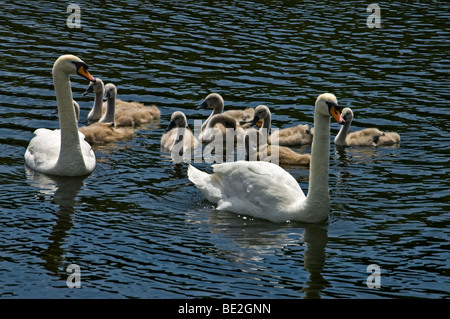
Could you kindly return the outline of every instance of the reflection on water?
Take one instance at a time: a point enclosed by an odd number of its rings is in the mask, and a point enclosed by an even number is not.
[[[49,238],[50,244],[41,254],[41,258],[45,261],[44,268],[56,276],[61,277],[60,272],[64,258],[65,252],[61,245],[66,241],[67,234],[73,226],[73,216],[75,212],[76,197],[78,193],[83,185],[83,180],[88,176],[74,177],[63,177],[43,174],[36,171],[32,170],[25,166],[27,176],[32,186],[36,188],[38,192],[43,194],[59,206],[59,210],[55,213],[57,217],[56,223],[52,228]]]

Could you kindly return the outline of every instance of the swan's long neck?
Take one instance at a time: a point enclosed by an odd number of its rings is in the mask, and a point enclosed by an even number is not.
[[[264,118],[263,121],[263,123],[260,130],[261,132],[261,136],[262,142],[260,142],[264,144],[269,143],[268,137],[269,139],[269,133],[271,126],[271,114],[269,111]]]
[[[351,122],[352,121],[347,120],[345,123],[340,129],[334,140],[335,144],[340,145],[345,145],[345,142],[350,128]]]
[[[94,104],[92,110],[93,117],[97,119],[101,118],[102,114],[103,100],[103,90],[102,90],[98,92],[95,92]]]
[[[115,95],[113,95],[107,99],[107,109],[105,114],[102,120],[102,122],[106,122],[107,123],[112,122],[113,124],[114,120],[115,110],[116,99]]]
[[[78,129],[78,125],[75,112],[73,105],[72,94],[69,74],[61,72],[56,69],[53,73],[54,86],[57,99],[59,119],[61,139],[61,147],[58,162],[70,161],[73,162],[79,160],[82,164],[84,161],[81,150]]]
[[[314,136],[312,144],[310,167],[309,186],[306,202],[307,205],[313,207],[317,214],[326,213],[325,218],[328,214],[329,208],[329,189],[328,185],[329,173],[329,158],[330,136],[330,117],[319,114],[316,109],[314,117]]]
[[[214,107],[212,112],[208,118],[205,121],[202,126],[202,130],[204,130],[207,126],[208,128],[209,122],[213,116],[217,114],[221,114],[223,112],[224,106],[223,104],[219,103]]]

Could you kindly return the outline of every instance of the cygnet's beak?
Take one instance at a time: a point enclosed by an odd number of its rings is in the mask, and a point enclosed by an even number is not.
[[[203,109],[208,107],[208,105],[206,101],[205,101],[199,105],[196,109]]]
[[[93,86],[91,85],[89,85],[83,94],[84,95],[86,95],[93,92]]]
[[[166,129],[166,132],[170,131],[170,130],[176,126],[175,122],[173,121],[171,121]]]

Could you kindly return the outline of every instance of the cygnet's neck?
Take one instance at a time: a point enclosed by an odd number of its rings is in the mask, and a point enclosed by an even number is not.
[[[346,120],[346,121],[341,127],[337,135],[336,136],[334,141],[336,145],[345,145],[347,136],[351,125],[351,120]]]
[[[221,114],[222,113],[224,108],[224,104],[222,103],[217,103],[213,109],[212,113],[210,115],[205,121],[202,126],[202,130],[204,130],[209,125],[209,121],[211,120],[213,116],[217,114]]]
[[[100,122],[113,123],[114,121],[115,111],[116,97],[117,96],[113,95],[109,97],[107,101],[107,108],[106,112],[100,121]]]
[[[263,120],[263,123],[260,130],[262,136],[261,136],[263,143],[267,143],[269,142],[268,137],[269,139],[269,133],[271,126],[271,113],[269,112],[267,112]]]
[[[103,94],[104,94],[103,90],[99,90],[101,91],[95,92],[95,94],[93,107],[91,112],[92,113],[88,115],[91,117],[97,119],[101,118],[102,114],[103,102]]]

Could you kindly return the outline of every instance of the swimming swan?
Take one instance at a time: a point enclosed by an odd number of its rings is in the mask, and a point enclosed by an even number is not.
[[[297,153],[288,147],[279,144],[276,138],[279,138],[278,134],[275,139],[273,134],[267,137],[270,131],[271,125],[271,113],[269,108],[264,105],[260,105],[255,108],[254,117],[250,122],[251,127],[252,126],[262,119],[263,120],[262,127],[258,130],[248,130],[245,139],[245,143],[246,151],[250,158],[252,158],[252,154],[248,153],[256,151],[257,159],[260,160],[275,162],[281,165],[300,165],[305,166],[309,165],[311,158],[309,154],[301,154]],[[250,134],[256,131],[256,138]],[[250,144],[250,135],[252,138],[253,145]],[[272,145],[272,141],[276,141],[275,145]],[[255,144],[262,147],[253,147]]]
[[[185,151],[191,148],[191,150],[197,146],[198,141],[195,137],[192,132],[188,127],[187,121],[186,117],[184,113],[180,111],[176,111],[171,114],[170,122],[167,128],[165,133],[161,136],[161,147],[166,150],[171,151],[175,145],[182,141],[183,143],[183,150]]]
[[[118,104],[116,99],[117,93],[117,89],[115,85],[111,83],[105,84],[103,101],[107,101],[107,108],[104,114],[99,120],[99,122],[114,123],[116,127],[126,126],[133,127],[137,127],[154,122],[160,119],[160,110],[155,106],[145,106],[144,104],[137,102],[128,102],[122,101]]]
[[[86,95],[93,92],[95,94],[93,106],[89,113],[87,117],[88,122],[93,122],[98,121],[106,110],[106,103],[103,103],[104,87],[104,83],[100,78],[96,78],[94,82],[90,82],[88,87],[82,95]]]
[[[93,92],[95,94],[93,106],[89,113],[87,117],[88,122],[95,122],[99,120],[105,113],[107,109],[107,103],[103,101],[105,86],[103,81],[99,78],[95,78],[96,82],[90,82],[89,85],[83,94],[86,95]],[[115,108],[117,109],[123,106],[127,106],[129,103],[122,100],[116,97],[115,102]]]
[[[217,205],[217,209],[224,210],[266,219],[275,222],[284,222],[290,220],[312,223],[321,222],[327,219],[330,207],[328,181],[330,142],[330,114],[340,123],[344,121],[340,115],[336,97],[332,94],[326,93],[319,96],[316,101],[314,119],[315,134],[312,145],[308,193],[306,197],[295,178],[278,165],[269,162],[259,161],[239,161],[212,165],[214,174],[208,174],[197,169],[190,164],[188,170],[188,177],[208,200]]]
[[[27,148],[24,156],[26,165],[33,169],[42,173],[63,176],[80,176],[89,174],[94,170],[96,163],[95,155],[90,146],[84,139],[84,135],[78,131],[78,126],[75,109],[73,103],[70,79],[70,74],[77,74],[91,81],[96,81],[87,70],[87,65],[80,59],[73,55],[62,55],[54,63],[52,72],[54,85],[57,101],[60,129],[58,130],[52,130],[41,128],[34,131],[35,135],[31,140]]]
[[[254,114],[254,108],[247,108],[243,110],[230,110],[223,113],[224,107],[224,101],[220,94],[216,93],[210,93],[205,99],[196,109],[213,109],[213,110],[209,117],[205,121],[202,126],[202,131],[207,127],[209,122],[213,116],[218,114],[222,114],[226,115],[235,119],[239,126],[239,122],[244,122],[249,120],[253,118]]]
[[[223,143],[230,142],[234,142],[238,140],[242,140],[245,131],[238,123],[235,118],[231,117],[225,113],[215,114],[207,121],[207,125],[198,136],[198,139],[203,142],[211,142],[215,140],[215,137],[220,137],[220,139]]]
[[[271,139],[277,138],[279,142],[278,143],[279,145],[288,146],[297,146],[311,144],[313,139],[313,129],[310,128],[309,125],[301,124],[296,125],[298,126],[289,127],[277,130],[270,135]]]
[[[308,125],[299,124],[299,125],[278,130],[277,130],[270,134],[268,141],[270,144],[271,139],[277,139],[280,146],[298,146],[302,145],[311,144],[313,139],[313,135],[312,130]],[[260,105],[255,108],[254,118],[250,122],[251,127],[256,124],[261,120],[263,121],[261,127],[266,129],[266,133],[269,134],[269,130],[271,125],[271,114],[270,109],[264,105]]]
[[[98,145],[102,145],[125,140],[129,140],[133,137],[134,131],[131,127],[120,127],[116,128],[113,123],[106,123],[96,122],[86,126],[80,127],[79,130],[81,132],[85,135],[85,139],[91,146]]]
[[[281,165],[290,165],[309,166],[311,158],[310,154],[301,154],[297,153],[288,147],[264,143],[259,141],[262,138],[260,133],[258,130],[254,130],[254,131],[250,129],[245,133],[244,142],[247,160],[255,160],[271,162]],[[252,137],[254,139],[250,142],[250,136],[253,134],[257,135]]]
[[[344,108],[342,111],[342,116],[345,120],[345,124],[341,127],[339,132],[336,136],[334,140],[334,144],[341,146],[390,146],[395,145],[400,143],[400,134],[393,132],[383,132],[375,128],[368,128],[353,132],[349,133],[350,128],[353,117],[353,111],[349,108]]]

